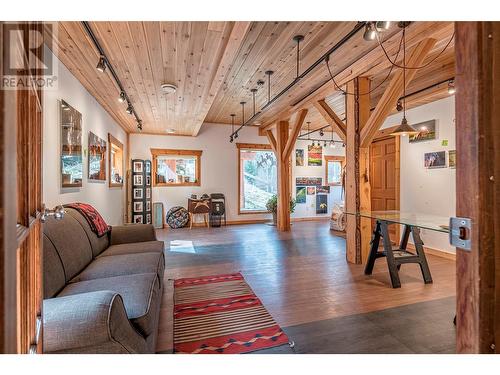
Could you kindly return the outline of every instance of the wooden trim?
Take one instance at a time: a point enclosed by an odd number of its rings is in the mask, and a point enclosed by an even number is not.
[[[268,144],[263,144],[241,143],[237,143],[237,168],[238,168],[237,172],[238,180],[238,215],[263,214],[270,213],[264,210],[262,211],[258,210],[248,211],[241,209],[242,198],[241,191],[243,176],[241,168],[242,168],[241,161],[241,150],[254,150],[259,151],[257,150],[267,151],[271,150],[271,146]]]
[[[300,132],[304,121],[308,111],[307,109],[301,109],[298,113],[293,127],[285,146],[282,156],[282,160],[285,161],[289,159],[291,152],[295,145],[295,143]]]
[[[341,139],[344,143],[346,140],[346,127],[344,123],[336,114],[330,106],[326,103],[324,99],[321,99],[313,104],[320,114],[331,127],[332,129]]]
[[[328,183],[328,162],[331,161],[340,161],[341,163],[341,168],[343,169],[345,165],[345,157],[343,156],[326,155],[324,156],[325,162],[325,185],[328,186],[341,186],[342,184],[342,180],[338,183]]]
[[[152,156],[152,187],[164,187],[187,186],[201,186],[201,160],[202,150],[171,149],[160,149],[152,148],[150,149]],[[196,182],[170,183],[157,183],[156,179],[157,171],[157,158],[164,155],[185,156],[196,156]]]
[[[123,176],[122,177],[122,182],[125,178],[125,156],[123,148],[123,144],[110,133],[108,133],[108,141],[109,145],[108,158],[109,178],[108,179],[109,187],[123,187],[123,182],[121,183],[112,183],[111,180],[111,170],[112,172],[111,163],[111,157],[112,145],[116,145],[121,150],[122,154],[122,172]]]

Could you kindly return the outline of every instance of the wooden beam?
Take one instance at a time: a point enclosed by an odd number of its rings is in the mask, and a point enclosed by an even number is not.
[[[289,205],[291,194],[290,171],[290,159],[283,160],[282,156],[285,150],[289,135],[289,125],[288,121],[279,121],[277,124],[277,132],[276,137],[277,149],[278,195],[277,222],[277,227],[278,231],[290,231],[290,205]]]
[[[303,123],[308,112],[308,109],[303,109],[298,112],[291,134],[288,139],[282,156],[282,160],[285,161],[289,158],[298,136],[301,130]]]
[[[344,123],[336,114],[331,108],[325,101],[326,100],[322,99],[314,103],[314,106],[325,120],[331,126],[333,131],[335,131],[342,141],[346,142],[346,127]]]
[[[417,69],[406,69],[406,85],[404,86],[402,69],[398,69],[371,115],[366,125],[361,132],[361,147],[368,147],[372,141],[374,136],[393,109],[396,105],[399,98],[403,93],[404,89],[410,83],[417,73]],[[428,38],[420,42],[409,52],[409,56],[406,63],[407,67],[414,67],[422,65],[423,61],[436,43],[436,39]]]
[[[346,100],[347,127],[346,146],[346,211],[354,213],[371,210],[371,200],[369,176],[369,148],[360,148],[360,134],[367,122],[370,115],[370,102],[369,95],[363,95],[358,98],[354,95],[347,95]],[[346,257],[348,262],[358,264],[366,261],[371,237],[371,220],[352,215],[347,215],[346,238]],[[369,79],[365,77],[359,77],[347,83],[347,91],[353,93],[369,92],[370,83]]]
[[[467,217],[472,219],[472,227],[470,231],[471,250],[456,249],[457,282],[457,353],[500,353],[500,221],[498,215],[500,208],[500,130],[498,123],[500,112],[500,88],[498,84],[500,77],[500,22],[457,22],[455,51],[456,59],[456,145],[457,149],[456,190],[456,213],[458,217]]]
[[[205,118],[223,83],[244,40],[247,33],[250,28],[251,22],[245,21],[235,21],[225,48],[221,49],[221,53],[219,57],[219,64],[212,80],[208,96],[197,114],[196,123],[192,136],[197,136]]]
[[[278,159],[279,155],[277,153],[277,147],[276,140],[272,131],[273,130],[268,129],[265,133],[267,137],[272,150],[275,154],[275,155]]]

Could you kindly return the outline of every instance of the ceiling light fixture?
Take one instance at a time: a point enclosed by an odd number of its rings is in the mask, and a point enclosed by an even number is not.
[[[163,83],[160,87],[163,93],[168,94],[172,94],[176,92],[177,90],[177,86],[173,84],[167,83]]]
[[[391,22],[389,21],[377,21],[375,25],[376,29],[379,31],[385,31],[389,29],[391,25]]]
[[[126,112],[130,115],[132,115],[134,111],[134,110],[131,104],[129,103],[127,107]]]
[[[275,72],[271,70],[268,70],[264,73],[267,75],[268,79],[268,104],[270,101],[271,85],[271,75]]]
[[[376,39],[376,35],[377,31],[375,27],[374,26],[373,22],[367,22],[365,27],[365,31],[363,35],[364,40],[368,41],[372,41]]]
[[[142,120],[138,120],[137,123],[137,128],[140,130],[138,131],[142,131]]]
[[[97,70],[101,72],[101,73],[105,71],[106,67],[107,61],[104,55],[101,55],[99,59],[98,63],[96,67]]]
[[[252,88],[250,91],[252,92],[253,100],[253,114],[255,117],[256,109],[256,94],[258,90],[257,88]]]
[[[118,100],[121,104],[122,103],[126,101],[126,96],[124,92],[122,91],[121,90]]]
[[[304,40],[304,36],[302,35],[295,35],[293,38],[293,40],[297,43],[296,54],[296,80],[299,76],[300,60],[300,42]]]
[[[401,100],[398,100],[396,107],[396,109],[399,113],[400,112],[403,110],[403,106]]]
[[[455,94],[456,91],[454,81],[453,79],[448,82],[448,92],[450,95]]]
[[[173,128],[170,128],[165,131],[169,134],[173,134],[177,131]]]

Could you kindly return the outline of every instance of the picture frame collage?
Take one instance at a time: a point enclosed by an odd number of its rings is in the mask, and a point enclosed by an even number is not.
[[[152,224],[152,196],[151,173],[152,169],[150,160],[134,159],[133,158],[132,163],[131,185],[132,183],[132,203],[131,207],[132,215],[132,222],[136,224]]]

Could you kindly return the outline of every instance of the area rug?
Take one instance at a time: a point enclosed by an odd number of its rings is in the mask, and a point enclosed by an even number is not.
[[[230,354],[245,353],[267,348],[288,344],[289,339],[253,292],[240,273],[231,274],[178,279],[174,281],[174,353],[195,354]]]

